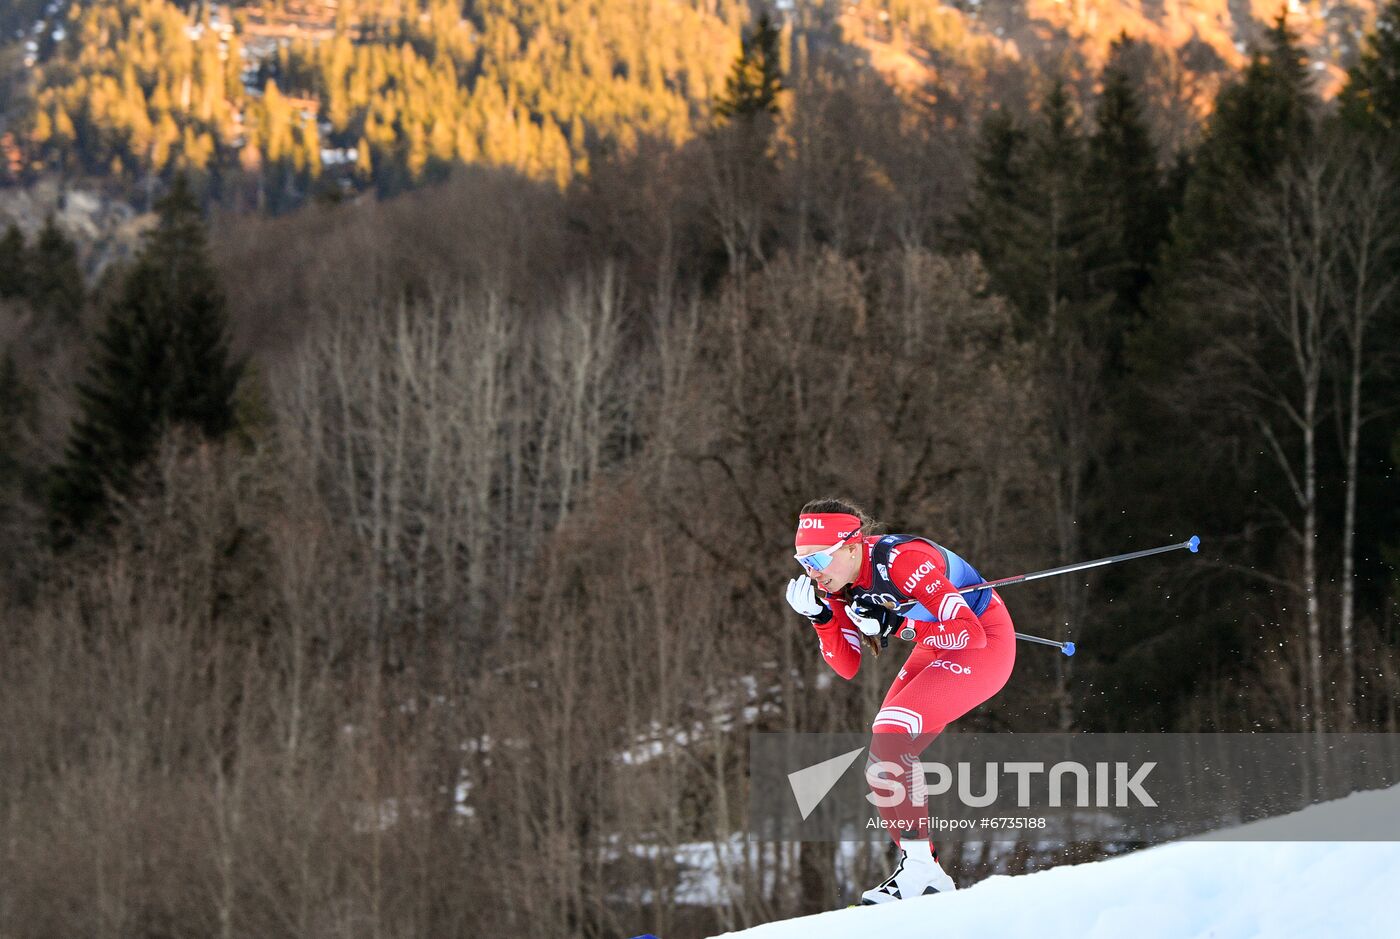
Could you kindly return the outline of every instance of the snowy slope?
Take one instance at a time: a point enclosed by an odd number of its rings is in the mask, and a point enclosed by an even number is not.
[[[724,935],[749,939],[842,939],[871,936],[887,939],[972,936],[1095,939],[1184,939],[1188,937],[1284,939],[1296,938],[1400,936],[1394,893],[1400,885],[1400,843],[1191,840],[1159,846],[1105,861],[1057,868],[1022,876],[996,876],[956,894],[912,899],[877,907],[857,908],[783,921]],[[1364,830],[1365,819],[1400,814],[1400,787],[1383,791],[1360,793],[1289,816],[1242,826],[1235,834],[1252,838],[1287,837],[1297,822],[1342,838]]]

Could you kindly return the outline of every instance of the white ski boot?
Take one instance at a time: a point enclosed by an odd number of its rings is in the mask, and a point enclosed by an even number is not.
[[[955,891],[956,886],[952,879],[939,865],[927,840],[906,839],[900,858],[891,876],[880,885],[862,894],[861,905],[873,905],[918,896]]]

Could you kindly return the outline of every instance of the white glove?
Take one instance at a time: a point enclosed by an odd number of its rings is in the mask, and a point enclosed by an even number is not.
[[[786,600],[796,613],[815,621],[824,622],[830,618],[830,608],[817,598],[815,582],[805,576],[799,576],[790,581],[786,593]]]
[[[847,616],[860,632],[867,636],[874,637],[881,633],[882,625],[878,619],[862,615],[854,604],[847,604]]]

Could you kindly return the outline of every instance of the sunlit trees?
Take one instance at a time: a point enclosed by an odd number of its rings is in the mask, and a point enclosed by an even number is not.
[[[320,148],[345,151],[369,143],[362,158],[346,167],[349,181],[371,181],[385,193],[439,178],[453,162],[488,162],[564,187],[588,160],[590,147],[612,152],[632,149],[639,134],[680,142],[704,120],[728,64],[726,51],[739,25],[737,10],[725,7],[709,12],[686,5],[617,0],[585,7],[553,0],[476,3],[465,19],[458,4],[438,0],[425,4],[424,17],[407,15],[395,4],[364,3],[340,8],[323,43],[296,38],[267,56],[245,90],[240,35],[217,32],[170,0],[103,0],[75,9],[68,33],[39,66],[25,142],[54,163],[98,175],[114,172],[131,184],[181,171],[214,181],[230,199],[241,184],[219,173],[238,165],[254,176],[258,203],[278,210],[296,204],[312,189],[321,169]]]

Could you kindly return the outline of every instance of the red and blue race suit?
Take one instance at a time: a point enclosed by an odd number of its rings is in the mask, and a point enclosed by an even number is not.
[[[843,593],[826,598],[834,614],[826,624],[815,624],[824,660],[843,678],[850,679],[859,671],[862,655],[861,637],[846,610],[853,600],[868,606],[873,602],[906,616],[903,626],[914,628],[914,648],[889,689],[872,724],[871,763],[901,763],[906,769],[903,780],[907,795],[923,789],[923,778],[913,768],[921,753],[946,725],[995,695],[1007,682],[1015,661],[1014,625],[1000,596],[989,587],[965,597],[959,588],[983,582],[975,570],[955,554],[927,540],[903,536],[864,537],[863,562],[854,582]],[[926,809],[907,797],[902,804],[880,810],[888,829],[898,842],[901,833],[925,836]]]

